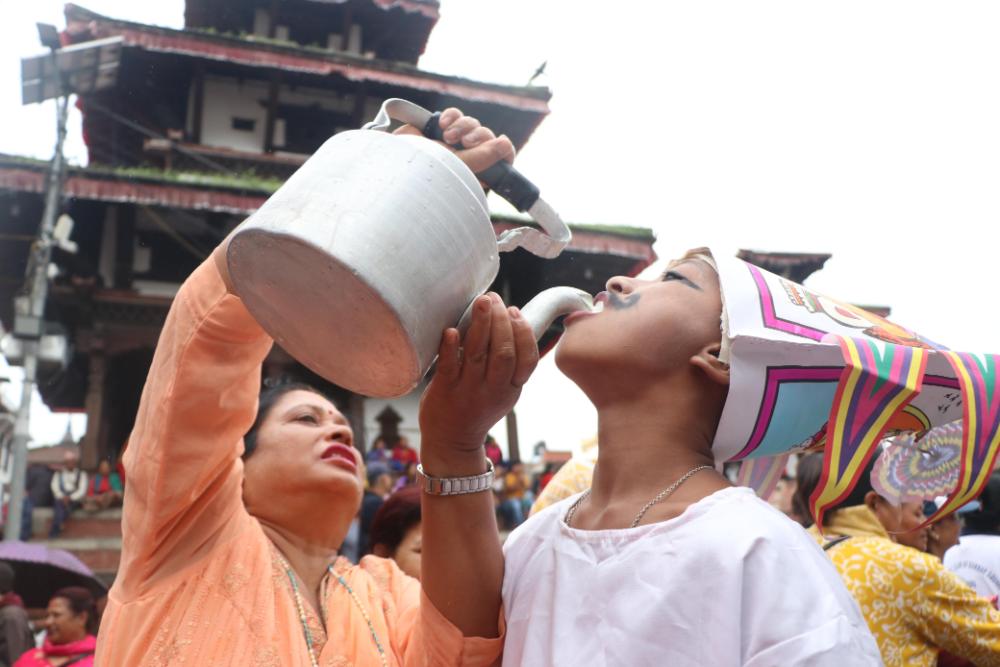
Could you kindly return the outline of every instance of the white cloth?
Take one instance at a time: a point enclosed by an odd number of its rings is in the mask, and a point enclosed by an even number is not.
[[[1000,536],[988,535],[967,535],[960,538],[959,544],[952,547],[945,554],[943,562],[946,568],[957,575],[966,582],[981,596],[990,597],[1000,594]]]
[[[696,503],[675,519],[632,529],[585,531],[567,527],[563,516],[578,494],[552,506],[529,519],[509,537],[504,547],[506,563],[502,597],[508,622],[503,665],[615,666],[668,665],[675,667],[765,667],[801,665],[847,667],[882,664],[879,651],[857,606],[830,561],[805,531],[745,487],[723,489]]]
[[[62,499],[67,497],[74,502],[80,502],[86,494],[88,482],[88,477],[87,473],[79,468],[74,469],[76,470],[70,471],[64,469],[56,472],[53,476],[51,483],[51,489],[54,496],[57,500]]]

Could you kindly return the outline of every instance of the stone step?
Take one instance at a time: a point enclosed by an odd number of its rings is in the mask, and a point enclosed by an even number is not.
[[[76,510],[64,523],[61,537],[69,538],[74,537],[121,537],[121,509],[110,509],[93,513],[82,510]],[[47,536],[50,530],[53,513],[52,508],[36,508],[33,513],[32,522],[33,536],[39,538]]]
[[[93,571],[98,578],[107,583],[112,580],[120,562],[122,542],[121,537],[68,537],[62,536],[56,539],[37,539],[32,542],[44,544],[49,547],[68,551],[78,558]]]

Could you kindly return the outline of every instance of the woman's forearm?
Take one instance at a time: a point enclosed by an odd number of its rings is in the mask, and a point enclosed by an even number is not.
[[[427,596],[439,611],[466,636],[495,637],[499,635],[498,620],[500,611],[503,559],[495,517],[492,493],[487,491],[457,496],[435,496],[424,494],[422,502],[422,585]],[[484,452],[438,455],[437,450],[447,450],[425,440],[422,446],[424,471],[433,477],[461,477],[482,474],[487,468]]]

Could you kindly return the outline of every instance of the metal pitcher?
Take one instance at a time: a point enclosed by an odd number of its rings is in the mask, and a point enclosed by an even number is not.
[[[339,133],[325,142],[232,236],[226,261],[235,290],[259,324],[296,359],[326,379],[353,392],[374,397],[396,397],[412,391],[433,364],[444,328],[458,325],[476,297],[485,292],[498,274],[500,251],[521,247],[544,257],[555,257],[570,240],[570,231],[538,195],[537,189],[505,163],[479,175],[523,210],[528,210],[543,229],[524,227],[495,236],[482,187],[470,169],[446,148],[420,137],[387,133],[391,120],[407,122],[437,137],[436,115],[404,100],[387,100],[375,120],[363,129]],[[521,310],[538,338],[558,315],[592,307],[591,296],[576,288],[556,287],[542,292]]]

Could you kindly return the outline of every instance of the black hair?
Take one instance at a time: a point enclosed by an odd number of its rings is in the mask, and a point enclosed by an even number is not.
[[[87,633],[91,635],[96,635],[99,627],[99,620],[96,607],[96,602],[91,592],[85,588],[76,586],[63,588],[58,590],[52,595],[52,599],[61,598],[66,600],[71,611],[76,615],[83,613],[87,613],[87,619],[85,627]]]
[[[391,556],[393,556],[409,530],[421,521],[421,492],[419,487],[412,485],[403,488],[391,495],[378,510],[372,522],[370,529],[370,547],[372,551],[376,545],[383,544]]]
[[[5,594],[11,592],[13,589],[15,578],[15,573],[13,567],[8,563],[0,560],[0,594]]]
[[[307,391],[318,395],[328,400],[332,400],[317,389],[305,383],[297,382],[288,382],[270,385],[265,380],[265,386],[259,397],[257,413],[254,423],[244,437],[244,452],[242,456],[243,460],[247,460],[256,450],[258,433],[261,426],[277,402],[285,395],[293,391]]]
[[[800,507],[804,509],[805,513],[802,518],[809,517],[815,520],[811,512],[811,497],[819,483],[822,473],[824,458],[824,453],[813,453],[802,458],[799,462],[797,470],[797,485],[793,500],[793,507],[798,513]],[[873,491],[871,480],[871,473],[881,450],[877,450],[872,456],[862,471],[855,485],[847,496],[834,506],[827,508],[824,517],[824,523],[829,523],[836,510],[865,504],[865,497],[869,491]]]
[[[822,453],[814,452],[800,456],[796,468],[796,487],[791,502],[793,512],[798,520],[807,527],[815,521],[811,511],[811,496],[819,481],[822,472],[824,457]]]
[[[373,469],[369,469],[367,476],[369,488],[373,488],[377,483],[379,478],[385,475],[389,475],[388,470],[383,467],[377,467]]]
[[[980,509],[968,512],[962,515],[965,526],[962,534],[977,534],[1000,535],[1000,472],[994,472],[989,478],[985,487],[978,499],[980,503]]]

